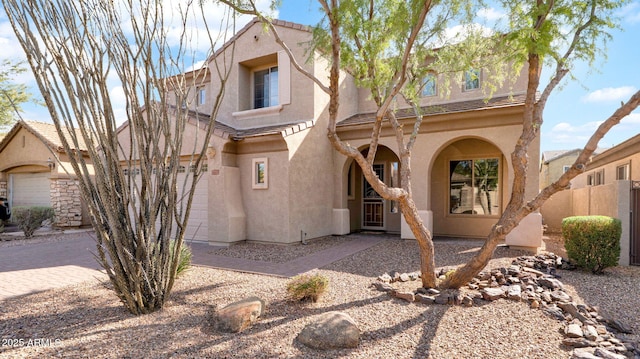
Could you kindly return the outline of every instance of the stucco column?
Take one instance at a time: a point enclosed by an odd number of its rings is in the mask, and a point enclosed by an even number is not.
[[[430,210],[418,210],[418,213],[427,229],[433,234],[433,212]],[[401,219],[401,239],[416,239],[415,235],[414,235],[404,217],[402,214]]]
[[[221,166],[220,169],[213,169],[209,180],[209,192],[210,196],[209,205],[209,244],[227,246],[235,242],[241,241],[246,239],[246,215],[243,206],[242,201],[240,181],[240,169],[236,167]]]

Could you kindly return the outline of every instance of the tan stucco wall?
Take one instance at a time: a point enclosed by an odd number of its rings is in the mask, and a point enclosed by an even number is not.
[[[543,218],[543,222],[547,227],[547,232],[552,233],[557,233],[561,232],[562,219],[572,215],[574,206],[573,205],[573,196],[572,191],[566,190],[555,194],[545,202],[540,210]]]
[[[27,166],[42,166],[39,168],[32,168],[31,170],[24,168],[27,172],[42,172],[49,171],[46,160],[55,158],[47,146],[38,138],[30,132],[21,128],[2,151],[2,156],[0,156],[0,171],[5,172],[18,172],[22,170],[16,167]]]
[[[295,69],[282,49],[275,41],[272,33],[263,31],[262,24],[256,23],[235,39],[235,46],[227,46],[217,57],[221,64],[224,58],[228,64],[232,63],[231,71],[226,87],[226,92],[219,111],[218,120],[235,128],[242,129],[280,124],[314,119],[316,92],[312,81]],[[271,66],[278,66],[280,109],[274,113],[265,114],[266,109],[251,110],[252,88],[252,70],[266,68]],[[288,44],[300,44],[308,41],[311,36],[310,32],[294,29],[287,29],[280,32],[281,39]],[[219,80],[216,74],[211,73],[211,81],[207,86],[207,104],[199,110],[209,110],[214,101],[219,89]],[[315,65],[305,61],[305,47],[290,45],[295,57],[305,69],[313,73]],[[208,68],[215,69],[215,65],[211,61]],[[232,51],[234,51],[232,62]]]

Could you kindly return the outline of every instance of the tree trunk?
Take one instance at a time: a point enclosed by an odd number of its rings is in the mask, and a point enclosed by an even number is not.
[[[419,215],[418,211],[412,198],[410,197],[406,197],[400,201],[400,207],[403,215],[412,232],[416,238],[420,251],[420,265],[422,284],[423,288],[434,288],[437,286],[435,269],[434,252],[434,246],[431,233],[426,227]]]

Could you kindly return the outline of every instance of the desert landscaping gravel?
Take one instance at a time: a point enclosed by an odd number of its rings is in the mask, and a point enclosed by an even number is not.
[[[408,303],[377,291],[370,286],[377,276],[390,271],[409,272],[419,269],[418,247],[414,241],[390,240],[314,271],[330,278],[328,293],[317,303],[294,303],[286,299],[287,278],[250,274],[194,266],[177,280],[170,299],[161,311],[137,317],[129,314],[105,283],[92,282],[5,300],[0,306],[0,338],[32,340],[32,345],[0,346],[0,358],[375,358],[570,358],[571,349],[561,345],[563,324],[524,304],[503,299],[470,307]],[[636,342],[640,339],[640,267],[616,267],[599,276],[577,271],[558,271],[568,293],[579,303],[598,306],[600,313],[619,319],[632,328],[634,334],[627,336]],[[335,310],[345,312],[356,321],[361,331],[361,344],[355,349],[321,351],[307,348],[296,341],[296,337],[306,324],[322,313]],[[216,309],[250,296],[257,296],[267,301],[267,310],[259,321],[247,330],[237,334],[221,333],[214,329],[213,320]],[[480,248],[481,242],[470,240],[436,240],[436,263],[438,267],[460,265]],[[263,251],[261,258],[286,261],[295,250],[300,255],[318,249],[246,244],[244,248],[229,249],[228,253]],[[506,266],[523,253],[502,246],[497,249],[489,268]],[[49,346],[34,345],[34,339],[49,340]],[[327,239],[338,243],[347,237]],[[323,248],[329,244],[315,243]],[[411,282],[416,288],[420,282]]]

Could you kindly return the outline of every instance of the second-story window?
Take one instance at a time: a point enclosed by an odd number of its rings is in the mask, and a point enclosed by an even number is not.
[[[480,70],[476,69],[471,69],[464,72],[464,90],[467,91],[475,90],[480,88]]]
[[[254,72],[254,108],[263,108],[278,105],[278,66]]]
[[[206,100],[206,90],[204,86],[197,88],[197,103],[198,105],[202,105],[205,104]]]
[[[423,80],[423,85],[421,94],[423,97],[434,96],[435,96],[437,92],[436,85],[436,78],[435,74],[431,73],[427,74]]]

